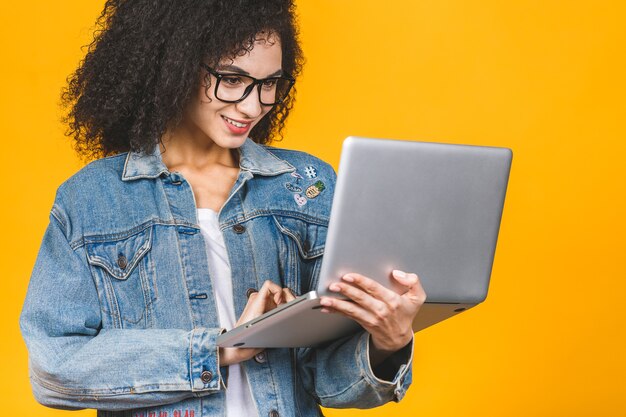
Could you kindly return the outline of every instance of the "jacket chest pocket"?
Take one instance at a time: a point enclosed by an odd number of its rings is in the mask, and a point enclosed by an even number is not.
[[[312,290],[316,289],[327,232],[327,224],[319,224],[292,217],[275,215],[273,218],[282,238],[279,242],[284,280],[284,284],[298,294],[302,294]]]
[[[152,327],[152,305],[157,297],[154,268],[150,253],[152,245],[152,228],[148,227],[140,232],[128,235],[120,239],[103,239],[86,244],[87,256],[99,289],[104,311],[109,314],[117,327],[128,328],[136,327],[141,328]]]

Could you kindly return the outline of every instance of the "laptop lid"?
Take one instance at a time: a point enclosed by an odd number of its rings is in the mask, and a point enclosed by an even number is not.
[[[487,294],[513,152],[506,148],[349,137],[344,141],[321,271],[317,290],[320,295],[332,295],[327,287],[348,272],[358,272],[402,292],[391,277],[392,269],[418,273],[429,303],[478,303],[484,300]]]

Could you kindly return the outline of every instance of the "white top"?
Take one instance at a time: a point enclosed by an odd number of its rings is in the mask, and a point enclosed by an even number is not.
[[[232,276],[223,236],[219,228],[218,213],[208,208],[199,208],[197,211],[200,228],[206,244],[209,272],[215,293],[220,326],[228,330],[232,329],[237,320],[235,316],[232,287]],[[255,403],[252,397],[248,381],[243,367],[238,364],[229,365],[227,389],[225,393],[226,403],[226,413],[227,417],[242,416],[258,416]]]

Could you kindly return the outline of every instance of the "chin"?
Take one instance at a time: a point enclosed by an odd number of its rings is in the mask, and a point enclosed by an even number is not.
[[[247,134],[243,135],[222,135],[216,136],[213,140],[217,145],[223,148],[232,149],[238,148],[242,146],[245,142],[248,136]]]

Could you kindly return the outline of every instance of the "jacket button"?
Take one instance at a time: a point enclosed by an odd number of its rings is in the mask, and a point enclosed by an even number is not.
[[[257,363],[262,364],[266,362],[267,360],[266,354],[265,351],[262,351],[254,356],[254,359]]]
[[[207,384],[208,383],[211,381],[213,376],[211,372],[209,371],[203,371],[200,377],[203,383]]]
[[[239,224],[235,224],[233,227],[234,232],[238,234],[244,233],[245,232],[245,228],[243,225]]]
[[[276,410],[272,410],[268,413],[269,417],[280,417],[279,412]]]
[[[249,298],[253,293],[258,292],[258,290],[254,288],[248,288],[246,292],[246,297]]]
[[[121,269],[125,269],[126,268],[128,264],[127,259],[123,254],[118,255],[117,264]]]

